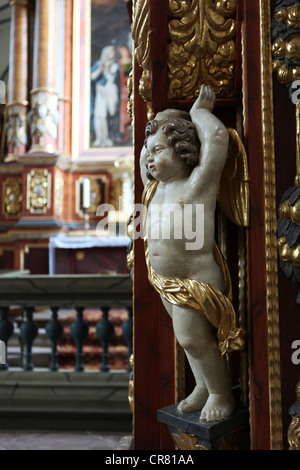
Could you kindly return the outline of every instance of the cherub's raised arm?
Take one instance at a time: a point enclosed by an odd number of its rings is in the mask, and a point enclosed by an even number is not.
[[[216,101],[216,97],[214,92],[210,86],[202,85],[199,95],[192,107],[190,113],[192,120],[197,129],[198,135],[202,145],[204,144],[205,140],[209,139],[217,134],[221,135],[222,133],[226,134],[227,132],[226,128],[220,120],[216,116],[212,114]]]
[[[227,129],[221,121],[212,113],[216,99],[215,94],[211,87],[203,85],[197,98],[190,111],[191,118],[196,128],[201,144],[201,150],[199,166],[195,168],[193,177],[197,178],[201,176],[201,180],[207,180],[211,178],[217,182],[223,169],[227,155],[229,138]]]

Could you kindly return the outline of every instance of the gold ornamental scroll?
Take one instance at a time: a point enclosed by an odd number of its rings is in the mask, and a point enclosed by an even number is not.
[[[229,98],[233,96],[235,60],[236,9],[237,0],[220,1],[206,0],[192,0],[188,1],[178,0],[169,0],[169,16],[168,31],[170,41],[168,55],[168,70],[169,88],[168,93],[170,99],[192,99],[198,96],[200,88],[202,84],[210,85],[214,90],[218,98]]]
[[[132,35],[134,46],[134,57],[142,70],[142,74],[139,83],[139,93],[147,105],[147,116],[149,120],[153,118],[152,103],[152,94],[151,71],[151,52],[149,32],[150,32],[150,0],[135,0],[133,4],[132,31]]]
[[[280,83],[289,84],[300,78],[300,65],[299,67],[300,54],[299,50],[300,40],[299,30],[300,26],[300,5],[296,4],[292,4],[289,6],[282,1],[282,5],[274,12],[274,23],[282,26],[286,29],[285,34],[277,34],[276,29],[273,33],[276,37],[272,45],[273,61],[273,69],[275,72]]]

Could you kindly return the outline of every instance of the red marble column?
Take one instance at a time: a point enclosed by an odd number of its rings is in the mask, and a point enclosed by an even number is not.
[[[73,0],[65,0],[64,5],[64,49],[63,54],[64,58],[63,63],[63,70],[60,70],[60,74],[63,75],[64,82],[63,85],[63,89],[59,91],[59,96],[58,100],[59,110],[58,137],[58,147],[60,155],[67,157],[70,157],[71,151],[71,139],[72,117],[72,41],[73,19]]]
[[[9,62],[9,84],[7,110],[8,116],[7,135],[8,153],[4,161],[11,161],[16,160],[17,155],[26,153],[27,137],[26,125],[28,100],[27,102],[28,83],[28,0],[14,0],[10,3],[11,7],[10,51]]]
[[[57,150],[58,101],[58,97],[56,89],[56,12],[57,4],[56,0],[36,0],[34,43],[33,72],[33,88],[30,93],[31,95],[31,109],[30,122],[31,144],[30,153],[45,154],[55,154]]]

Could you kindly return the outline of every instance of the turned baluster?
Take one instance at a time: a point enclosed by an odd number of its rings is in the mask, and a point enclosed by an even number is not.
[[[63,333],[63,327],[58,320],[58,313],[59,307],[52,307],[52,317],[50,321],[46,324],[45,328],[46,334],[51,343],[51,350],[50,367],[49,367],[51,371],[56,371],[59,369],[57,359],[58,355],[57,350],[57,346],[60,339]]]
[[[83,344],[85,339],[88,334],[89,328],[88,324],[83,320],[83,315],[84,307],[76,307],[77,315],[77,319],[71,325],[70,329],[70,333],[75,342],[76,348],[76,355],[75,353],[76,360],[75,371],[79,372],[84,370],[83,359],[84,356],[83,351]]]
[[[102,365],[100,369],[103,372],[111,370],[108,363],[108,347],[111,340],[114,334],[114,327],[112,323],[108,319],[109,306],[102,308],[103,315],[102,320],[97,323],[96,329],[96,333],[102,345]]]
[[[0,340],[4,342],[6,346],[6,364],[0,364],[0,370],[6,370],[8,369],[7,358],[7,344],[10,337],[12,336],[14,327],[12,323],[8,320],[9,307],[2,307],[4,308],[0,308]]]
[[[130,307],[126,310],[128,310],[128,319],[123,323],[122,327],[122,331],[128,347],[128,362],[127,371],[131,371],[132,369],[130,365],[130,358],[132,354],[132,340],[133,336],[132,327],[132,307]]]
[[[20,335],[24,343],[25,347],[25,351],[24,370],[27,371],[33,370],[34,367],[32,361],[32,344],[38,333],[38,328],[36,324],[32,321],[34,309],[33,307],[25,307],[24,310],[25,317],[20,327]]]

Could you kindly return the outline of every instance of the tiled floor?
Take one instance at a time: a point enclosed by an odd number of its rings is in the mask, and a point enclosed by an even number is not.
[[[124,440],[125,435],[116,433],[107,435],[103,433],[92,432],[88,431],[83,432],[77,431],[72,432],[66,431],[34,431],[10,430],[0,431],[0,450],[117,450],[123,447],[127,439]]]

